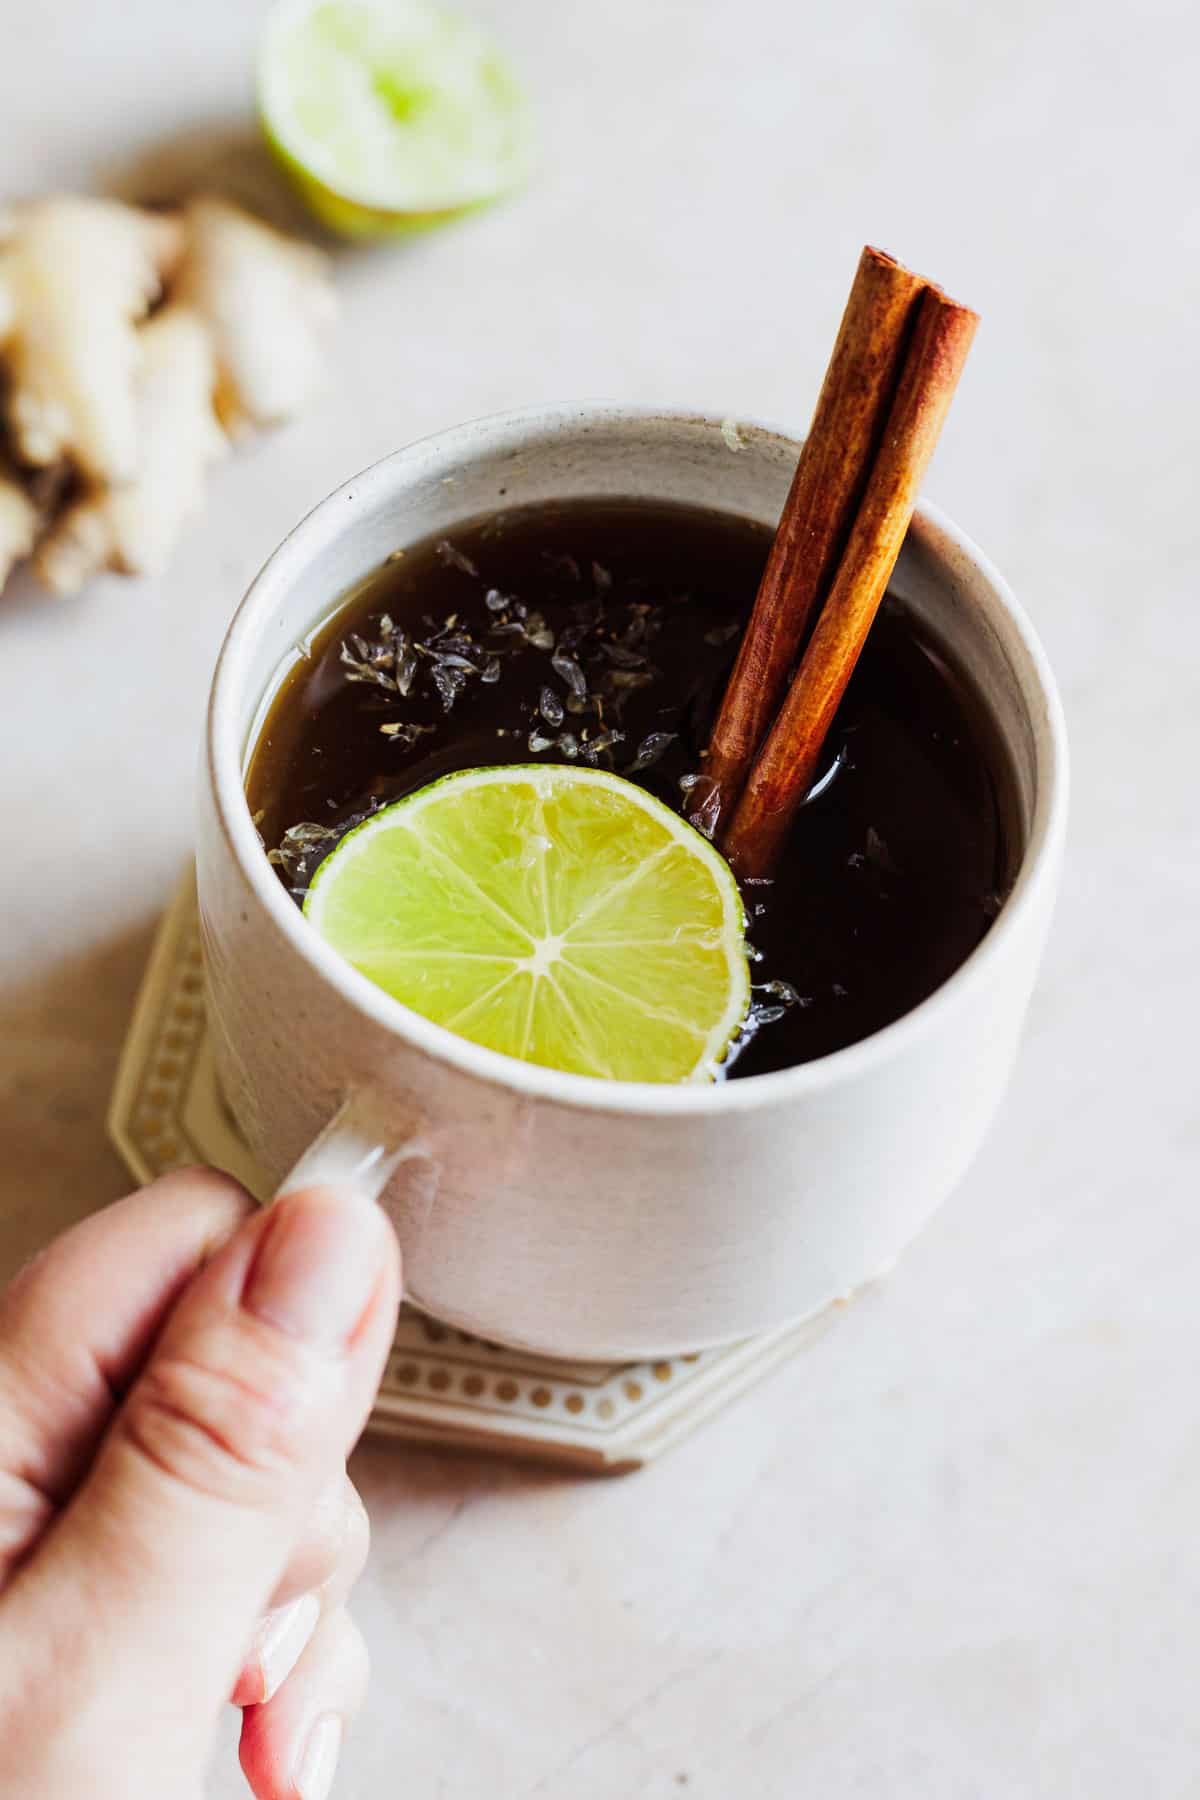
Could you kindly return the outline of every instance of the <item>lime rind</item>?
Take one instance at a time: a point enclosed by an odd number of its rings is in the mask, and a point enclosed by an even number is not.
[[[317,869],[304,904],[305,916],[355,967],[404,1004],[479,1044],[523,1059],[603,1079],[712,1081],[749,1009],[750,985],[743,906],[732,871],[712,845],[680,816],[626,779],[603,771],[530,764],[460,772],[443,778],[355,826]]]
[[[259,63],[259,110],[267,141],[312,208],[332,228],[348,236],[420,231],[479,209],[524,183],[531,163],[531,133],[525,97],[507,64],[480,29],[422,0],[277,0],[264,33]]]

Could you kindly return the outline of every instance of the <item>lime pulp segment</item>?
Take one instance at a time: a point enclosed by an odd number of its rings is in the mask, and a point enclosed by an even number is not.
[[[326,940],[377,985],[415,1011],[481,1045],[537,1064],[601,1078],[659,1082],[711,1080],[747,1012],[750,988],[742,904],[732,872],[716,850],[684,820],[628,780],[602,771],[547,765],[470,771],[445,778],[374,815],[351,831],[319,867],[305,902],[305,914]]]

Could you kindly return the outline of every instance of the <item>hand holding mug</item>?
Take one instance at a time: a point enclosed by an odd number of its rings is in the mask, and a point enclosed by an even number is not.
[[[343,1731],[363,1695],[367,1656],[344,1603],[367,1553],[366,1519],[343,1462],[365,1421],[394,1332],[400,1282],[395,1240],[379,1208],[352,1189],[298,1191],[262,1212],[231,1179],[194,1169],[168,1177],[76,1227],[21,1273],[0,1300],[0,1792],[34,1800],[197,1800],[220,1708],[228,1698],[244,1709],[240,1760],[257,1800],[326,1800]]]

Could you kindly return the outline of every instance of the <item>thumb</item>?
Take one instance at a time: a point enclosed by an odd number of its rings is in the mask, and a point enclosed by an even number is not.
[[[144,1706],[148,1693],[194,1728],[197,1707],[216,1709],[230,1691],[256,1620],[264,1610],[319,1491],[343,1462],[365,1422],[393,1336],[399,1289],[398,1250],[390,1227],[376,1204],[351,1191],[315,1189],[290,1195],[246,1223],[184,1290],[102,1446],[90,1475],[28,1569],[27,1601],[48,1603],[59,1631],[70,1617],[104,1656],[119,1655],[122,1689]]]

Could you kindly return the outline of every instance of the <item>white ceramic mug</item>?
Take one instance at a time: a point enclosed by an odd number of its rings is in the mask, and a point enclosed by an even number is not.
[[[396,452],[320,504],[272,556],[235,615],[213,682],[199,826],[199,894],[219,1081],[243,1134],[274,1182],[298,1163],[306,1179],[358,1170],[383,1193],[400,1235],[410,1298],[439,1317],[486,1338],[585,1359],[681,1353],[804,1317],[883,1271],[946,1197],[975,1153],[996,1109],[1011,1066],[1053,903],[1064,835],[1067,777],[1062,711],[1041,648],[1003,581],[966,538],[928,506],[918,511],[892,585],[967,671],[992,709],[1015,768],[1024,844],[1017,882],[987,937],[945,984],[887,1029],[815,1062],[722,1085],[670,1087],[594,1080],[512,1060],[456,1036],[405,1008],[340,959],[304,920],[264,857],[244,798],[243,773],[266,704],[302,641],[389,551],[503,506],[578,496],[635,496],[690,503],[775,523],[787,492],[799,444],[771,429],[739,425],[740,449],[711,417],[601,406],[526,411],[476,422]]]

